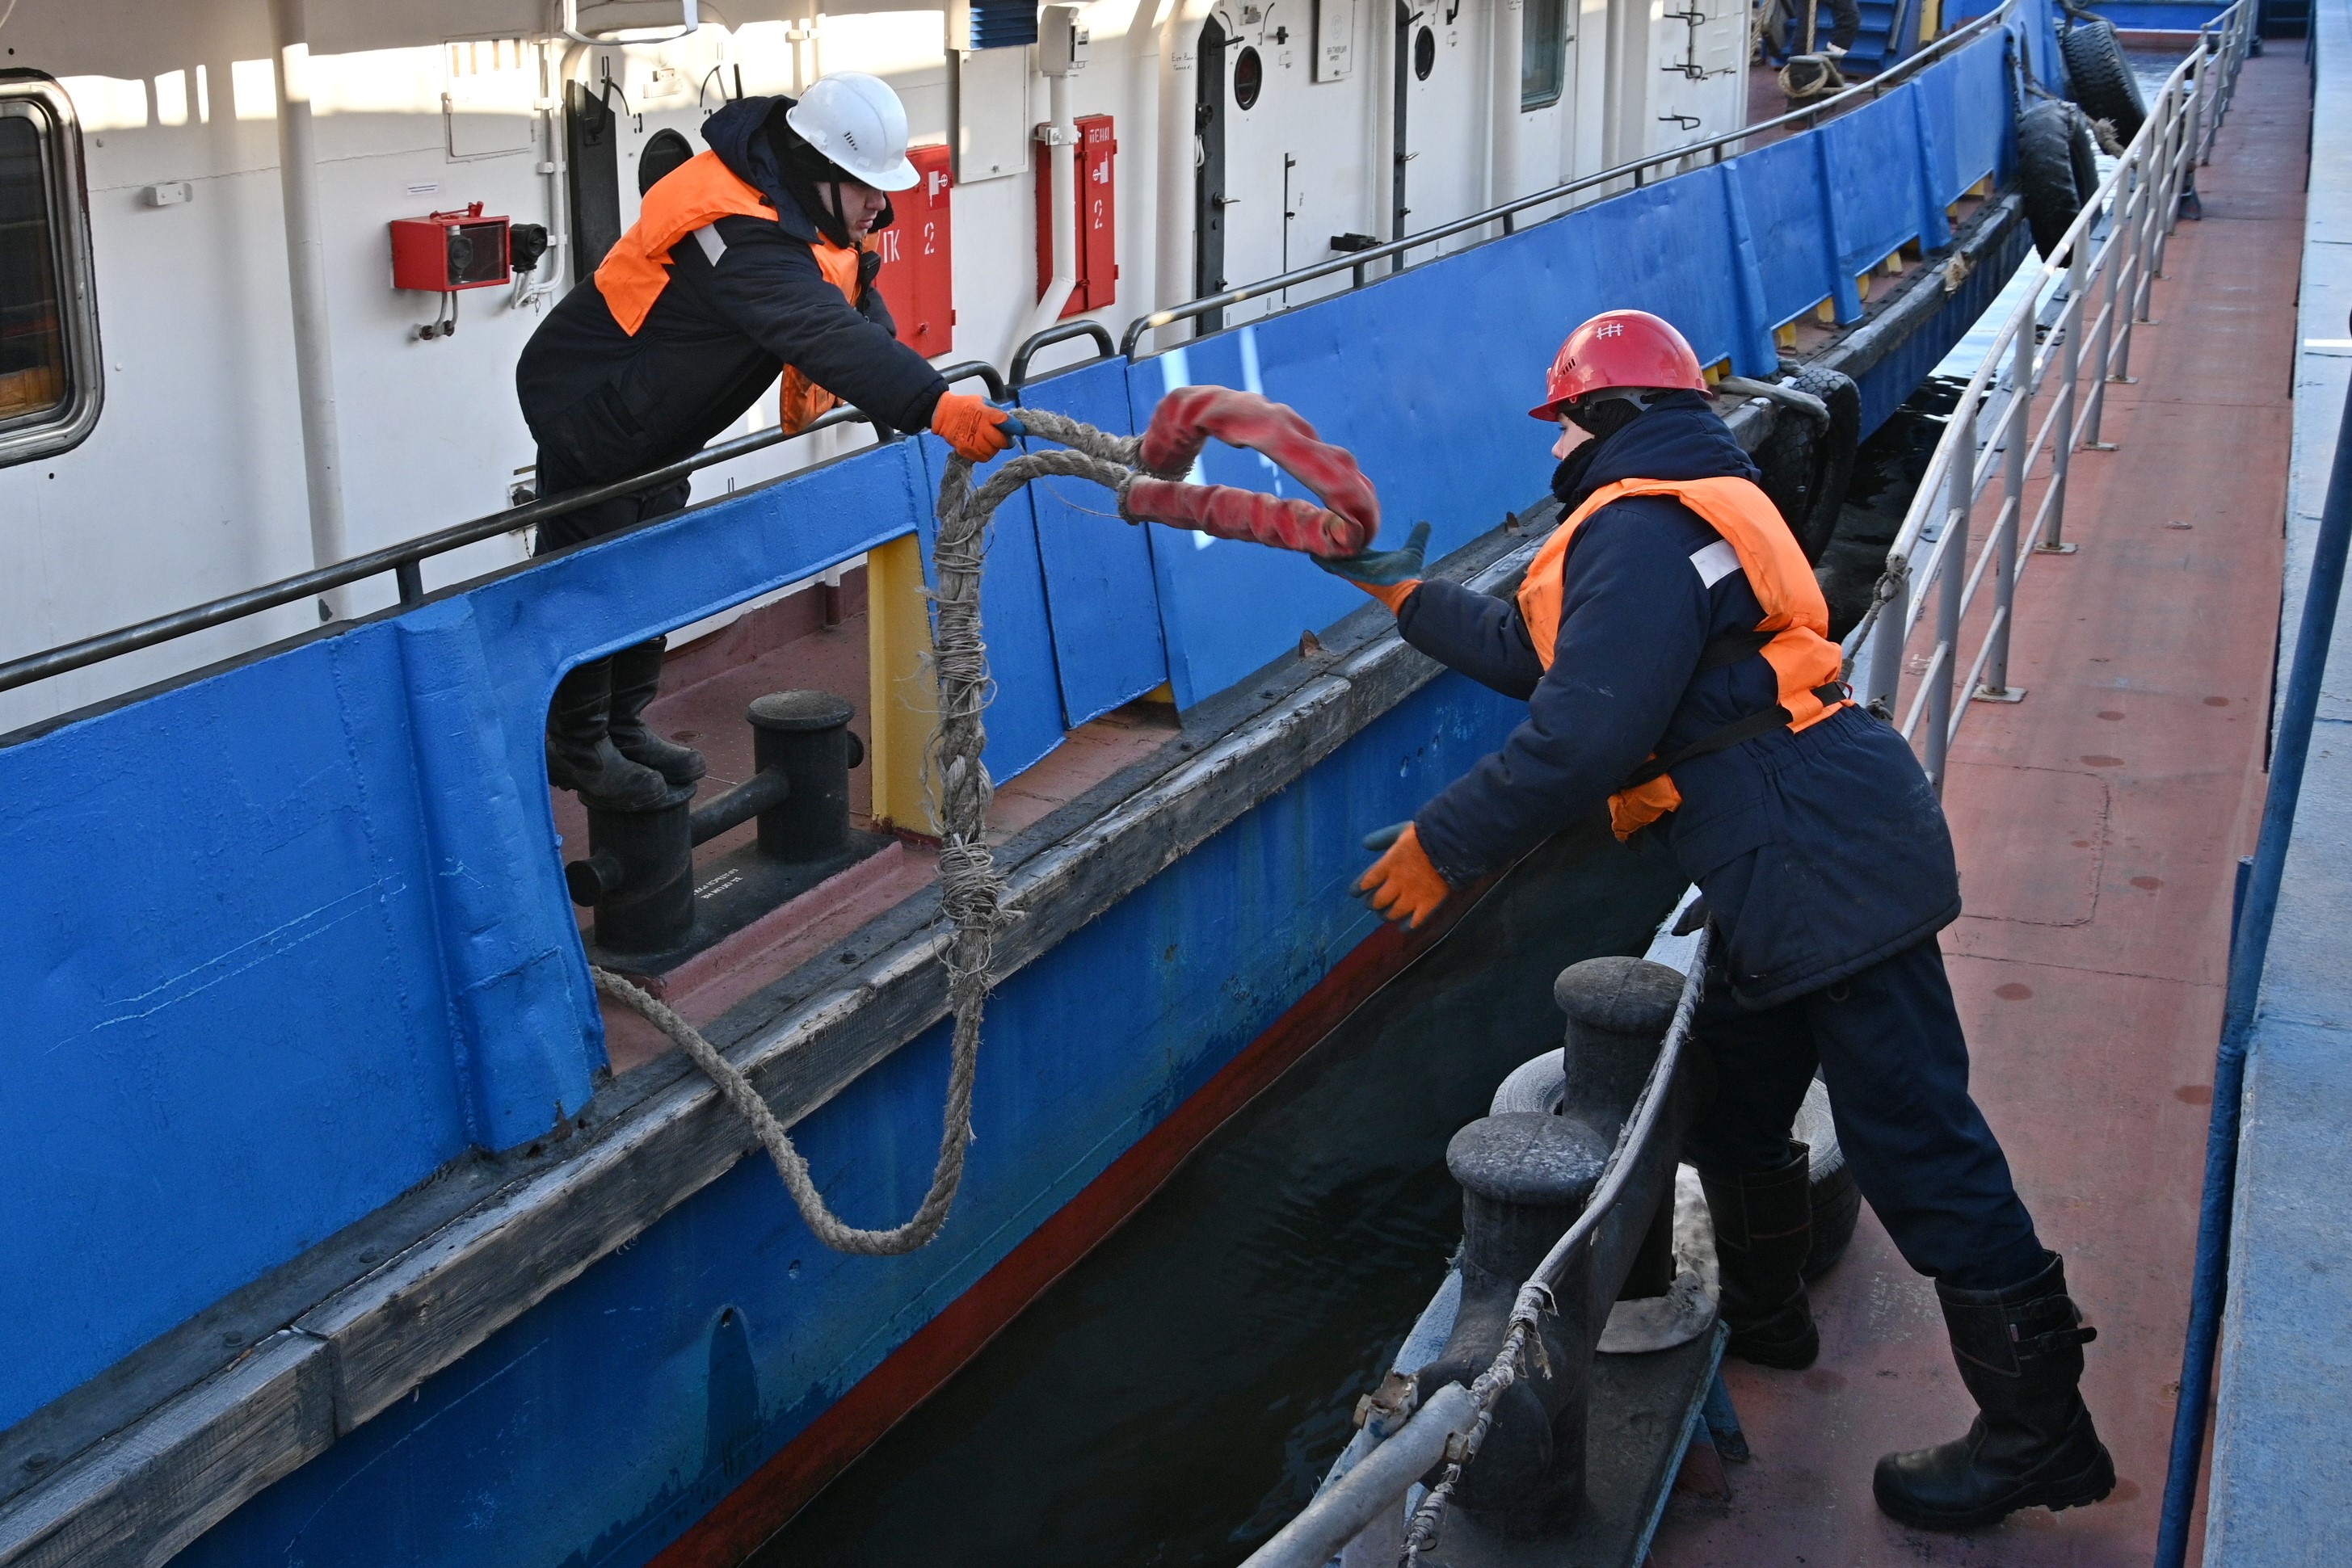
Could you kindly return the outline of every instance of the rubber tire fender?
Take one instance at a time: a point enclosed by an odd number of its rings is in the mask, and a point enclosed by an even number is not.
[[[1838,1139],[1825,1084],[1813,1079],[1797,1114],[1791,1135],[1809,1146],[1809,1190],[1812,1228],[1811,1248],[1802,1272],[1808,1281],[1824,1273],[1843,1257],[1855,1234],[1862,1197]],[[1494,1093],[1489,1114],[1526,1112],[1557,1113],[1565,1092],[1566,1076],[1561,1052],[1556,1048],[1522,1064],[1507,1076]]]
[[[1809,565],[1817,563],[1836,532],[1853,474],[1860,440],[1860,401],[1858,385],[1852,377],[1824,367],[1806,366],[1786,378],[1787,383],[1822,401],[1830,412],[1829,426],[1815,444],[1813,472],[1808,487],[1810,505],[1803,518],[1783,510]]]
[[[1817,1077],[1811,1084],[1796,1118],[1792,1136],[1809,1146],[1809,1191],[1812,1229],[1809,1254],[1801,1272],[1808,1281],[1817,1278],[1835,1265],[1851,1244],[1858,1220],[1861,1200],[1859,1189],[1838,1139],[1825,1084]]]
[[[2095,170],[2095,148],[2087,121],[2079,109],[2063,100],[2047,99],[2034,103],[2019,117],[2016,129],[2019,183],[2035,246],[2046,261],[2063,240],[2092,191],[2082,188],[2082,171]]]
[[[2129,67],[2114,24],[2105,18],[2077,13],[2060,38],[2061,52],[2072,89],[2069,95],[2091,119],[2108,121],[2119,143],[2128,145],[2146,122],[2147,110],[2140,85]]]

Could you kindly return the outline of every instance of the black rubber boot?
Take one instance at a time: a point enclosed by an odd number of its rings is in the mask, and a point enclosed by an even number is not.
[[[1811,1317],[1801,1272],[1811,1248],[1810,1149],[1791,1141],[1790,1161],[1763,1173],[1733,1174],[1700,1169],[1700,1176],[1715,1229],[1720,1276],[1720,1313],[1729,1332],[1725,1354],[1756,1364],[1788,1371],[1810,1367],[1819,1354],[1819,1336]]]
[[[1737,1176],[1699,1168],[1698,1184],[1707,1191],[1707,1214],[1715,1222],[1715,1260],[1722,1271],[1722,1315],[1731,1336],[1723,1354],[1790,1373],[1804,1370],[1821,1352],[1821,1333],[1813,1330],[1813,1306],[1804,1299],[1804,1258],[1813,1248],[1813,1195],[1811,1191],[1811,1149],[1791,1142],[1786,1166]]]
[[[621,756],[607,732],[612,701],[612,660],[594,660],[572,669],[558,685],[548,715],[546,750],[551,784],[575,791],[585,801],[625,810],[643,810],[667,804],[674,791],[660,773]]]
[[[1933,1531],[1964,1531],[1992,1525],[2016,1510],[2038,1505],[2056,1511],[2099,1501],[2116,1487],[2116,1471],[2077,1388],[2084,1366],[2083,1346],[2096,1336],[2068,1295],[2060,1257],[2052,1252],[2044,1268],[2020,1285],[1981,1292],[1937,1286],[1957,1365],[1981,1413],[1964,1437],[1937,1448],[1886,1455],[1877,1464],[1873,1489],[1881,1510],[1905,1524]]]
[[[629,761],[655,769],[673,787],[693,783],[705,776],[708,767],[701,752],[663,738],[644,723],[643,712],[659,692],[667,639],[658,637],[619,651],[611,656],[611,714],[608,733],[615,748]]]

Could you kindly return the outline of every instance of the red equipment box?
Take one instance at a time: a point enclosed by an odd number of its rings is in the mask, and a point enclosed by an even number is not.
[[[1118,270],[1116,260],[1115,157],[1118,148],[1111,115],[1079,116],[1074,122],[1080,137],[1075,161],[1078,182],[1076,283],[1061,314],[1063,319],[1114,304]],[[1043,141],[1034,142],[1038,269],[1037,296],[1042,298],[1053,275],[1052,237],[1053,200],[1050,148]]]
[[[462,209],[436,213],[427,217],[394,220],[390,223],[394,287],[437,294],[505,284],[511,281],[509,221],[506,216],[483,216],[483,203],[476,202]]]
[[[893,195],[894,219],[891,226],[873,237],[872,246],[884,262],[876,282],[893,318],[899,340],[929,358],[951,350],[956,316],[953,300],[950,148],[942,145],[910,148],[907,154],[920,177],[917,186]]]

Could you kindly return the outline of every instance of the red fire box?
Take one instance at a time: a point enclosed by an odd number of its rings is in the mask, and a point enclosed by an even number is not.
[[[510,282],[509,217],[483,215],[483,203],[476,202],[462,209],[433,214],[427,218],[394,220],[390,224],[394,287],[438,294]]]
[[[894,218],[891,225],[874,237],[874,247],[884,262],[876,282],[891,313],[900,340],[929,358],[952,350],[954,322],[950,192],[950,148],[943,145],[910,148],[907,155],[920,176],[917,186],[893,195]]]
[[[1077,220],[1076,282],[1061,315],[1066,318],[1116,303],[1115,153],[1117,150],[1113,116],[1079,116],[1074,122],[1079,135],[1076,163],[1080,189]],[[1042,141],[1034,142],[1038,269],[1037,295],[1041,299],[1053,275],[1052,237],[1053,200],[1050,148]]]

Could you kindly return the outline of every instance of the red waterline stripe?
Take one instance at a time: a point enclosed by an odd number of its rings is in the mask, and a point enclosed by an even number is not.
[[[944,1384],[1031,1302],[1147,1201],[1205,1139],[1459,921],[1491,886],[1490,878],[1449,899],[1437,916],[1415,932],[1386,923],[1349,953],[1311,989],[1213,1077],[890,1355],[653,1561],[651,1568],[735,1568],[895,1425]]]

